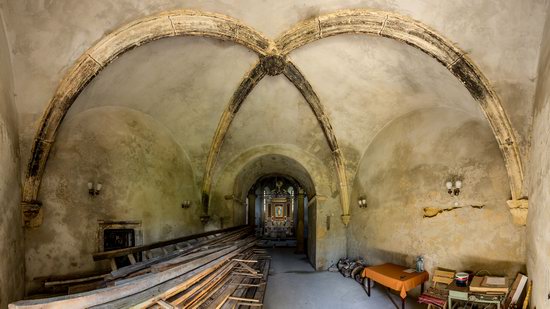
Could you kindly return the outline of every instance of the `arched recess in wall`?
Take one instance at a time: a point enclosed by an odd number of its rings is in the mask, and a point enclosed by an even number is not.
[[[524,174],[518,145],[508,117],[496,93],[480,70],[466,54],[444,37],[420,22],[408,17],[389,12],[362,9],[345,10],[327,14],[312,18],[299,23],[276,39],[277,48],[284,57],[294,50],[314,41],[341,34],[363,34],[380,36],[400,41],[412,46],[431,56],[446,67],[465,86],[472,96],[480,105],[491,127],[503,155],[508,175],[512,200],[523,199],[522,195]]]
[[[481,107],[491,126],[503,154],[508,173],[512,197],[515,201],[521,197],[523,178],[523,169],[518,147],[508,118],[496,94],[480,71],[462,51],[440,35],[419,22],[407,17],[393,13],[361,9],[342,11],[321,16],[301,22],[284,34],[274,42],[265,38],[258,32],[232,18],[223,15],[190,10],[182,10],[167,12],[135,21],[121,28],[107,36],[83,54],[64,77],[44,113],[34,139],[23,189],[22,204],[25,224],[32,227],[41,223],[40,203],[36,200],[47,159],[59,127],[65,115],[80,92],[106,65],[129,49],[161,38],[182,35],[201,36],[233,41],[254,51],[263,59],[268,59],[266,71],[275,66],[293,50],[321,38],[342,34],[359,33],[382,36],[404,42],[419,49],[435,58],[463,83]],[[350,219],[345,210],[349,207],[347,194],[342,194],[343,219]],[[347,193],[347,184],[343,174],[338,171],[341,191]],[[336,149],[334,153],[338,154],[340,150]]]
[[[244,199],[250,188],[261,178],[270,175],[279,175],[288,176],[297,181],[307,193],[309,198],[313,198],[316,194],[315,185],[309,173],[304,166],[297,161],[289,157],[278,154],[267,154],[253,160],[243,167],[235,179],[233,192],[237,198]]]
[[[225,195],[232,193],[235,198],[241,199],[242,197],[258,178],[265,174],[276,173],[289,173],[286,171],[294,168],[297,172],[288,175],[291,176],[304,185],[306,191],[313,192],[318,195],[328,196],[332,195],[332,188],[336,185],[333,181],[331,174],[324,163],[314,156],[294,145],[279,144],[275,145],[264,145],[248,149],[232,159],[231,161],[213,175],[213,180],[212,200],[219,202],[224,199]],[[268,164],[271,157],[276,159],[274,160],[285,159],[287,163],[293,162],[290,168],[283,168],[281,164]],[[243,175],[242,170],[249,171],[254,170],[254,164],[263,163],[268,165],[256,168],[255,171],[244,177],[238,175]],[[216,210],[214,207],[208,210],[213,214]],[[264,162],[266,158],[270,159]],[[272,166],[268,169],[266,166]],[[214,206],[219,203],[213,203]]]
[[[215,180],[212,187],[212,205],[209,209],[209,214],[212,218],[212,224],[217,224],[221,218],[228,218],[237,214],[238,218],[233,218],[235,224],[245,223],[237,220],[244,220],[244,213],[240,213],[232,211],[237,208],[244,211],[243,206],[250,188],[255,184],[257,180],[267,175],[279,175],[288,176],[296,180],[303,188],[307,194],[309,199],[313,199],[317,195],[329,196],[332,185],[330,173],[325,164],[313,156],[293,145],[278,144],[276,145],[265,145],[248,149],[234,158],[213,176]]]

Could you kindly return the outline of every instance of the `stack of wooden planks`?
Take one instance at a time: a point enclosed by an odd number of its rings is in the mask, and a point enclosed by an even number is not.
[[[132,265],[115,269],[101,280],[94,290],[68,295],[49,298],[20,301],[10,304],[8,308],[185,308],[257,308],[262,306],[270,263],[270,259],[264,250],[256,248],[256,238],[251,235],[251,228],[241,227],[234,229],[202,237],[172,251],[163,250],[164,255],[150,256],[142,261],[133,261]]]

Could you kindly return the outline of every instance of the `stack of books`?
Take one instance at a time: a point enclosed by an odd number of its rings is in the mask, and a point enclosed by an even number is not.
[[[492,294],[507,294],[509,290],[509,285],[507,280],[505,277],[483,276],[484,277],[479,276],[475,276],[472,280],[469,288],[470,292]]]

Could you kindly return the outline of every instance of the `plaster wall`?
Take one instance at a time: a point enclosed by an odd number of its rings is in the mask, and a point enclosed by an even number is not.
[[[93,262],[91,254],[99,250],[98,220],[113,221],[140,221],[144,244],[201,232],[203,228],[199,218],[201,210],[198,206],[200,201],[188,157],[174,140],[166,128],[151,117],[141,112],[122,107],[99,107],[74,115],[65,121],[58,137],[60,142],[54,147],[49,167],[46,172],[40,198],[43,203],[45,214],[43,225],[35,229],[27,230],[26,237],[27,284],[31,293],[35,290],[37,282],[32,279],[41,276],[70,274],[109,269],[107,262]],[[90,181],[103,183],[103,187],[99,195],[92,197],[88,194],[87,184]],[[193,203],[189,209],[181,209],[182,200],[189,200]]]
[[[417,255],[424,256],[426,269],[431,272],[436,266],[458,270],[487,270],[494,274],[514,276],[517,271],[525,269],[525,228],[514,225],[506,204],[507,196],[507,179],[504,164],[496,142],[485,120],[453,109],[435,108],[413,112],[397,119],[388,126],[377,136],[363,156],[355,182],[351,200],[356,201],[360,195],[366,196],[368,208],[359,209],[356,202],[352,204],[352,219],[348,233],[348,256],[364,256],[370,264],[389,262],[413,266]],[[463,187],[458,198],[450,198],[444,183],[453,174],[463,176]],[[446,209],[456,206],[463,208],[442,212],[431,218],[424,217],[423,209],[427,207]],[[470,206],[484,206],[480,210]]]
[[[548,14],[541,48],[534,113],[531,161],[531,189],[529,199],[529,208],[527,228],[527,258],[528,274],[533,281],[532,308],[550,308],[550,226],[547,222],[550,222],[550,148],[550,14]]]
[[[190,37],[175,37],[152,42],[142,47],[131,50],[105,68],[81,93],[70,110],[69,115],[100,106],[119,106],[138,110],[149,115],[164,125],[189,156],[196,180],[200,183],[212,139],[222,112],[243,76],[254,64],[257,58],[253,53],[238,45],[204,38]]]
[[[18,130],[17,111],[14,106],[13,83],[8,42],[6,41],[3,15],[0,10],[0,215],[0,254],[1,258],[0,265],[0,308],[7,308],[7,304],[20,298],[24,292],[24,250],[23,245],[24,241],[20,209],[19,205],[20,199],[20,176],[19,171],[20,160],[18,138]]]

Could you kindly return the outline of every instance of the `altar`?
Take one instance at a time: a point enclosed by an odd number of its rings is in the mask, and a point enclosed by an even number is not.
[[[267,198],[266,203],[266,212],[264,226],[264,236],[272,238],[287,238],[293,236],[294,228],[292,202],[290,196],[272,196]]]

